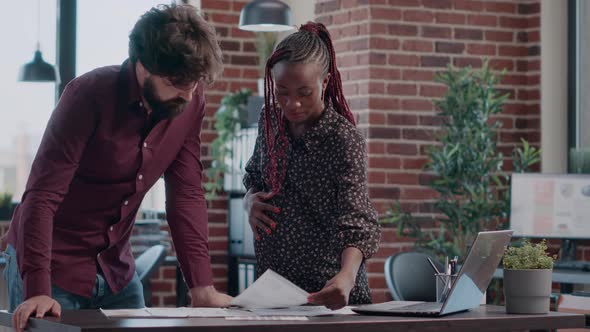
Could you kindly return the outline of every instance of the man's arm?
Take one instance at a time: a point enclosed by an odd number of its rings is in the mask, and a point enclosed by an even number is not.
[[[175,160],[165,172],[166,194],[166,206],[167,216],[180,266],[191,293],[193,306],[209,306],[222,307],[229,306],[232,297],[216,292],[213,286],[212,273],[208,248],[208,223],[207,210],[204,192],[202,185],[202,174],[203,168],[200,158],[200,130],[204,112],[204,101],[199,104],[199,119],[186,139]],[[201,89],[195,98],[203,99]]]
[[[83,79],[77,79],[68,84],[56,108],[52,114],[44,134],[38,151],[34,160],[20,208],[20,227],[17,231],[16,251],[23,282],[23,300],[38,295],[51,295],[51,285],[50,270],[52,239],[53,221],[56,212],[68,190],[73,177],[77,169],[88,140],[94,129],[95,121],[87,91],[87,85]]]
[[[23,302],[14,311],[12,321],[16,331],[24,331],[29,316],[43,317],[46,313],[60,317],[61,307],[51,296],[51,277],[50,272],[53,225],[55,213],[67,192],[89,138],[94,130],[95,119],[91,109],[91,102],[87,95],[83,79],[77,79],[68,84],[58,104],[49,121],[34,161],[18,215],[20,228],[16,230],[17,236],[16,243],[17,259],[23,280]]]

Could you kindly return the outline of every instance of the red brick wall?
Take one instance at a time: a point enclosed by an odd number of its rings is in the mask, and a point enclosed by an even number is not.
[[[210,143],[216,136],[213,126],[214,115],[222,98],[227,94],[246,87],[256,92],[256,81],[258,77],[257,64],[257,56],[255,51],[254,34],[238,29],[239,14],[241,9],[248,1],[244,0],[201,0],[202,12],[215,27],[224,56],[224,72],[214,85],[206,90],[207,104],[201,139],[203,143],[202,156],[205,168],[209,167],[211,159],[209,149]],[[209,203],[209,244],[213,270],[215,287],[222,291],[227,291],[228,235],[227,195],[223,194]],[[163,267],[152,280],[152,306],[175,306],[175,269],[171,267]]]
[[[432,100],[441,96],[446,89],[432,81],[433,75],[450,63],[460,67],[468,65],[480,67],[485,57],[489,57],[494,68],[508,70],[500,87],[511,95],[499,119],[504,123],[500,133],[500,147],[506,156],[521,136],[538,146],[540,139],[540,36],[540,4],[538,0],[484,1],[456,0],[318,0],[316,4],[316,19],[326,24],[332,35],[344,84],[345,93],[367,139],[369,159],[369,189],[371,198],[380,213],[384,213],[394,200],[399,199],[404,207],[419,215],[431,216],[434,192],[426,186],[429,176],[421,170],[426,161],[425,148],[434,143],[433,135],[439,130],[440,119],[436,118]],[[386,257],[413,246],[412,239],[398,239],[393,228],[385,226],[380,251],[369,263],[370,284],[375,302],[391,299],[383,277],[383,264]]]

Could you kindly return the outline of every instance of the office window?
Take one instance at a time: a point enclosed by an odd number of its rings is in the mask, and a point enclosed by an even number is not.
[[[578,41],[579,45],[578,53],[579,65],[579,99],[578,103],[579,119],[579,146],[586,148],[590,148],[590,92],[590,60],[590,3],[587,1],[579,1],[580,8],[579,15],[580,20],[579,25]]]
[[[570,115],[569,122],[569,130],[570,134],[569,139],[570,154],[569,163],[569,171],[573,173],[590,173],[590,92],[590,48],[590,40],[588,37],[590,34],[590,2],[583,0],[570,0],[569,7],[569,62],[569,111]]]
[[[7,192],[13,194],[13,201],[20,201],[30,170],[31,162],[36,152],[49,117],[55,105],[55,83],[42,83],[18,82],[17,77],[21,66],[32,61],[38,37],[44,61],[55,65],[56,57],[56,12],[57,5],[55,0],[31,1],[4,1],[0,13],[0,38],[3,48],[0,64],[0,98],[2,102],[0,126],[0,193]],[[39,20],[37,20],[38,10],[40,10]]]

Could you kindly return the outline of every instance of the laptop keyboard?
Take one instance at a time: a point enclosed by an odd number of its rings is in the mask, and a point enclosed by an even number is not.
[[[425,303],[421,303],[409,305],[401,307],[397,306],[398,307],[393,307],[389,310],[400,312],[438,312],[440,311],[442,307],[442,303],[430,302],[423,302]]]

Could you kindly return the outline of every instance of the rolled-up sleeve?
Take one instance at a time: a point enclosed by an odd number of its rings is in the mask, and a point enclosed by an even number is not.
[[[367,189],[367,169],[365,141],[359,133],[355,131],[350,140],[343,140],[339,145],[342,149],[340,153],[337,181],[338,208],[337,209],[338,215],[335,221],[335,235],[333,239],[333,244],[336,250],[340,252],[348,247],[355,247],[361,251],[365,259],[370,258],[378,249],[381,232],[376,211],[369,199]]]
[[[201,126],[204,115],[204,100],[199,105],[199,117],[172,164],[168,168],[164,174],[166,187],[166,207],[167,217],[180,266],[189,288],[207,286],[213,284],[208,242],[208,221],[207,208],[202,181],[203,166],[200,159],[201,142],[200,137]],[[199,97],[203,100],[203,96],[199,93]]]

